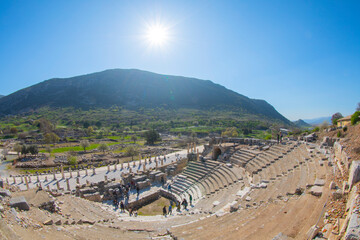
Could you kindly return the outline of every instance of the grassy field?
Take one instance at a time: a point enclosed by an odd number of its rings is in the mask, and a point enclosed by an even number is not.
[[[138,215],[146,216],[157,215],[162,215],[163,213],[163,207],[166,206],[166,210],[168,211],[169,203],[170,205],[170,200],[163,197],[160,197],[160,198],[152,203],[147,205],[143,207],[138,210]],[[174,205],[173,207],[173,211],[175,211],[174,209]]]
[[[62,153],[72,151],[83,151],[84,149],[80,146],[73,146],[71,147],[61,147],[52,149],[52,153]],[[98,148],[98,146],[101,144],[92,144],[87,148],[86,149],[87,151],[92,150]],[[120,143],[114,142],[110,142],[112,143],[107,143],[108,146],[119,144]],[[47,150],[43,149],[39,151],[45,154],[46,151]]]

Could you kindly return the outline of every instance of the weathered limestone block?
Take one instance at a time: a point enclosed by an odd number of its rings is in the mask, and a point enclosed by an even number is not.
[[[323,187],[318,186],[314,186],[310,188],[310,193],[315,196],[319,197],[321,196],[323,191]]]
[[[11,197],[11,192],[8,190],[4,189],[0,189],[0,196],[7,197]]]
[[[350,188],[351,190],[352,185],[360,181],[360,161],[353,161],[351,165],[350,170],[348,182],[349,182]]]
[[[314,183],[315,186],[324,186],[325,184],[325,180],[321,179],[316,179]]]
[[[101,197],[100,193],[96,192],[97,193],[88,194],[84,194],[83,197],[84,198],[88,200],[96,202],[100,202],[102,201],[102,197]]]
[[[9,202],[9,204],[11,207],[18,208],[20,210],[29,210],[30,208],[30,207],[25,198],[26,197],[20,196],[22,197],[11,198]]]

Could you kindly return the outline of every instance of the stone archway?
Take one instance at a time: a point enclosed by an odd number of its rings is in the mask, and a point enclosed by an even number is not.
[[[213,157],[212,155],[213,159],[217,160],[216,159],[222,154],[222,149],[221,151],[220,147],[216,146],[214,146],[213,151]]]

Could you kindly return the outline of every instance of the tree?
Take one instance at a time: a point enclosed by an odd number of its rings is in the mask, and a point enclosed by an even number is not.
[[[38,148],[38,146],[36,145],[30,145],[28,148],[28,152],[33,155],[37,155],[39,151]]]
[[[50,146],[46,146],[45,151],[49,153],[50,155],[52,151],[52,149]]]
[[[105,151],[109,150],[109,146],[105,143],[101,143],[98,148],[98,150],[103,151],[104,154],[105,152]]]
[[[131,139],[134,143],[135,144],[137,139],[136,135],[132,135],[131,138]]]
[[[226,130],[222,132],[221,136],[222,134],[222,136],[231,137],[237,137],[238,135],[238,133],[236,127],[229,127],[231,128],[226,128]]]
[[[89,126],[86,130],[86,133],[89,137],[93,132],[94,131],[93,127]]]
[[[86,147],[87,149],[90,145],[89,141],[87,140],[82,140],[81,142],[80,140],[80,145],[84,150],[86,153]]]
[[[22,146],[21,145],[17,143],[17,144],[14,145],[13,150],[18,153],[18,156],[20,154],[22,150]]]
[[[357,106],[356,111],[360,111],[360,101]]]
[[[344,117],[343,116],[341,113],[337,112],[338,113],[333,114],[331,118],[331,121],[333,125],[336,125],[338,120]]]
[[[359,121],[360,121],[360,117],[359,119],[360,115],[360,111],[356,111],[351,117],[351,124],[354,125]]]
[[[133,146],[128,146],[125,148],[125,152],[126,156],[128,156],[132,157],[132,162],[135,155],[136,156],[138,153],[139,152],[137,147]]]
[[[29,152],[28,147],[26,145],[22,145],[21,152],[21,154],[26,156]]]
[[[156,141],[160,141],[161,139],[159,134],[156,130],[152,129],[154,130],[150,130],[146,132],[145,131],[145,135],[146,143],[151,145],[155,143]]]
[[[49,144],[50,143],[55,143],[59,141],[60,139],[55,133],[51,132],[47,133],[44,136],[44,141]]]
[[[17,134],[18,131],[16,127],[11,127],[10,132],[12,134]]]
[[[77,157],[75,156],[72,156],[68,157],[67,161],[68,159],[68,164],[72,165],[76,165],[77,163]]]
[[[195,142],[197,138],[197,136],[196,132],[191,132],[190,136],[193,142]]]

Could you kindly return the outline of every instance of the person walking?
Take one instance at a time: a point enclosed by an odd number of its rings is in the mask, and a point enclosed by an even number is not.
[[[163,209],[163,214],[166,218],[167,213],[166,206],[164,206]]]
[[[140,190],[138,185],[136,186],[137,196],[139,196]]]
[[[172,205],[169,205],[168,211],[168,215],[171,215],[172,213]]]
[[[171,185],[170,183],[168,186],[168,191],[171,192],[172,192]]]
[[[121,212],[122,214],[125,210],[125,206],[122,200],[120,203],[120,206]]]
[[[189,194],[189,198],[190,206],[192,206],[192,196],[193,195]]]

